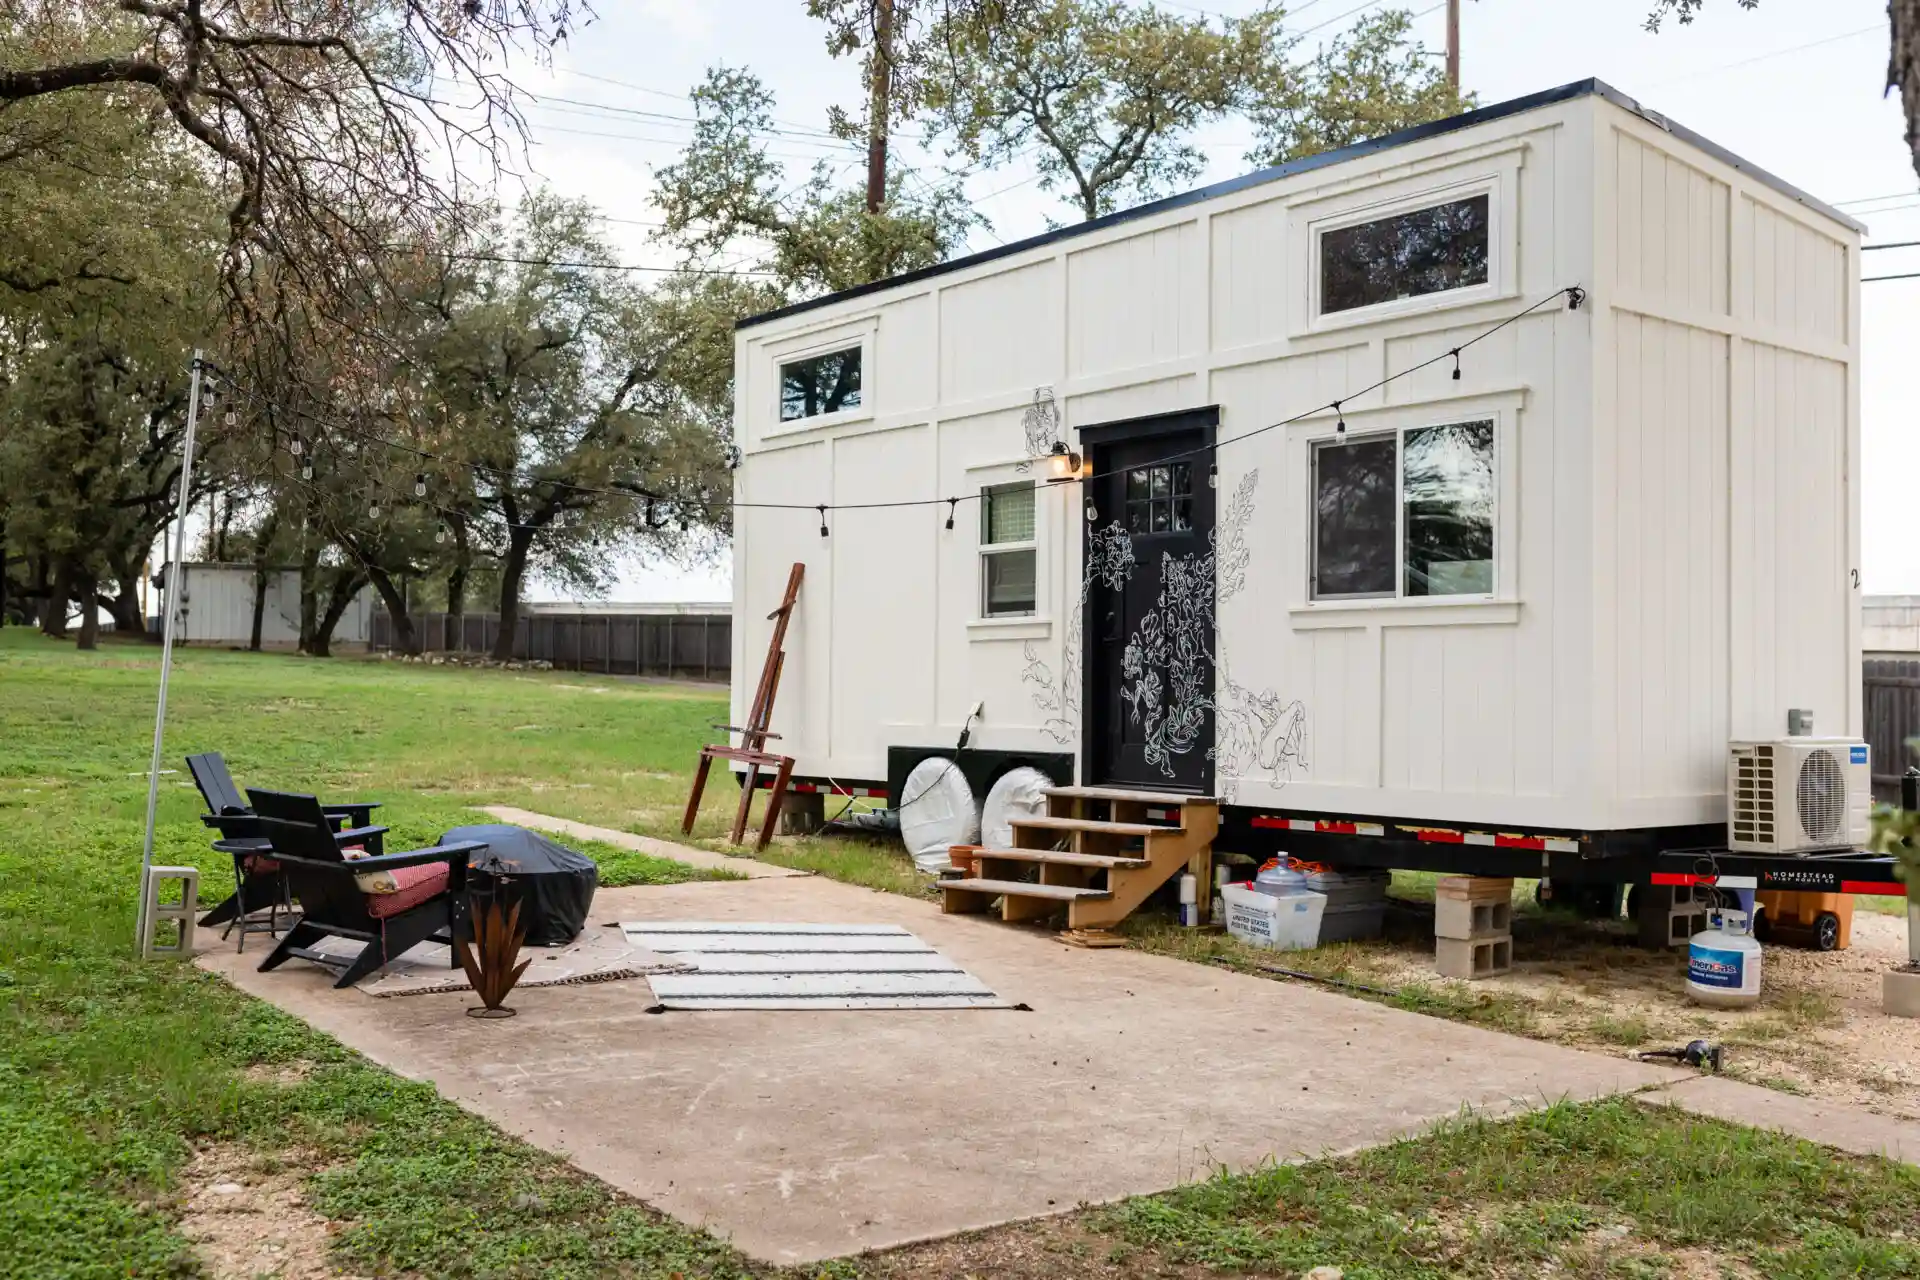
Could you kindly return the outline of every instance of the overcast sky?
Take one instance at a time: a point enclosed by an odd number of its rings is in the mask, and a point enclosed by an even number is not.
[[[1906,152],[1900,106],[1881,94],[1888,46],[1885,0],[1765,0],[1751,13],[1729,0],[1709,0],[1699,21],[1651,35],[1641,29],[1650,0],[1466,0],[1462,40],[1464,85],[1488,104],[1594,75],[1869,224],[1869,243],[1920,239],[1920,190]],[[627,262],[665,264],[671,258],[648,241],[653,169],[672,160],[686,141],[691,107],[683,96],[715,62],[750,67],[775,91],[783,136],[768,143],[796,181],[820,156],[856,175],[860,154],[820,134],[831,103],[858,104],[858,66],[826,56],[821,25],[806,18],[804,0],[606,0],[600,17],[545,67],[521,67],[516,78],[542,100],[529,108],[534,173],[559,191],[594,201]],[[1920,446],[1911,424],[1920,371],[1911,343],[1920,314],[1920,279],[1864,285],[1864,589],[1873,593],[1920,592],[1920,539],[1913,514],[1920,480]],[[1058,200],[1038,189],[1030,169],[1016,167],[961,178],[993,227],[975,234],[971,248],[984,248],[1046,229],[1048,216],[1069,218]],[[726,566],[698,569],[632,566],[611,594],[627,600],[724,599],[730,595]],[[1381,5],[1349,0],[1302,0],[1291,11],[1310,48]],[[1246,129],[1223,125],[1203,135],[1212,163],[1207,182],[1245,171]],[[1920,248],[1866,254],[1866,275],[1920,271]],[[1444,7],[1413,0],[1417,32],[1435,50],[1444,44]],[[907,150],[930,182],[952,181],[940,158]],[[1243,15],[1256,0],[1214,0],[1207,11]],[[1202,6],[1161,0],[1169,9],[1195,11]]]

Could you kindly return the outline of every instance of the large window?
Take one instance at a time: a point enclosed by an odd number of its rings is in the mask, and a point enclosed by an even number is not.
[[[1328,314],[1487,283],[1489,276],[1489,197],[1484,194],[1326,231],[1320,234],[1321,314]]]
[[[1493,593],[1495,494],[1493,421],[1472,421],[1313,444],[1313,524],[1311,584],[1313,599],[1482,595]]]
[[[862,348],[856,345],[846,348],[780,364],[780,420],[784,422],[829,414],[861,406]]]
[[[981,613],[983,617],[1032,616],[1036,611],[1035,489],[1031,481],[988,487],[981,493]]]

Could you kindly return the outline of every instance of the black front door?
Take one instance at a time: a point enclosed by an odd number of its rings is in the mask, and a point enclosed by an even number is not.
[[[1215,604],[1214,529],[1215,495],[1209,480],[1215,409],[1083,430],[1095,475],[1087,487],[1092,507],[1086,522],[1086,601],[1083,622],[1088,775],[1092,783],[1206,793],[1213,785]]]

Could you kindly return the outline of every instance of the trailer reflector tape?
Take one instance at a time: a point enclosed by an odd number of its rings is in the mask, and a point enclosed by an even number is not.
[[[1267,815],[1257,815],[1250,820],[1250,825],[1257,828],[1288,830],[1333,834],[1343,834],[1377,837],[1385,835],[1384,824],[1327,820],[1293,819]]]
[[[1472,845],[1495,846],[1501,842],[1494,836],[1490,834],[1469,832],[1464,835],[1464,843]]]
[[[881,787],[820,784],[808,782],[790,782],[787,787],[790,792],[808,794],[828,794],[844,796],[859,796],[886,799],[889,793]],[[774,779],[769,776],[762,776],[756,784],[759,789],[772,789]]]
[[[1905,896],[1906,888],[1903,884],[1897,883],[1862,881],[1850,881],[1842,880],[1840,889],[1843,893],[1901,897]]]
[[[1579,852],[1579,842],[1562,839],[1550,839],[1543,840],[1544,850],[1552,852]]]

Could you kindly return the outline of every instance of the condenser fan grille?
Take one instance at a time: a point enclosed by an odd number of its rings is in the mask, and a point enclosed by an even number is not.
[[[1813,840],[1830,840],[1839,834],[1846,818],[1847,800],[1844,772],[1838,759],[1831,750],[1819,749],[1808,753],[1801,764],[1796,783],[1796,805],[1801,828]]]

